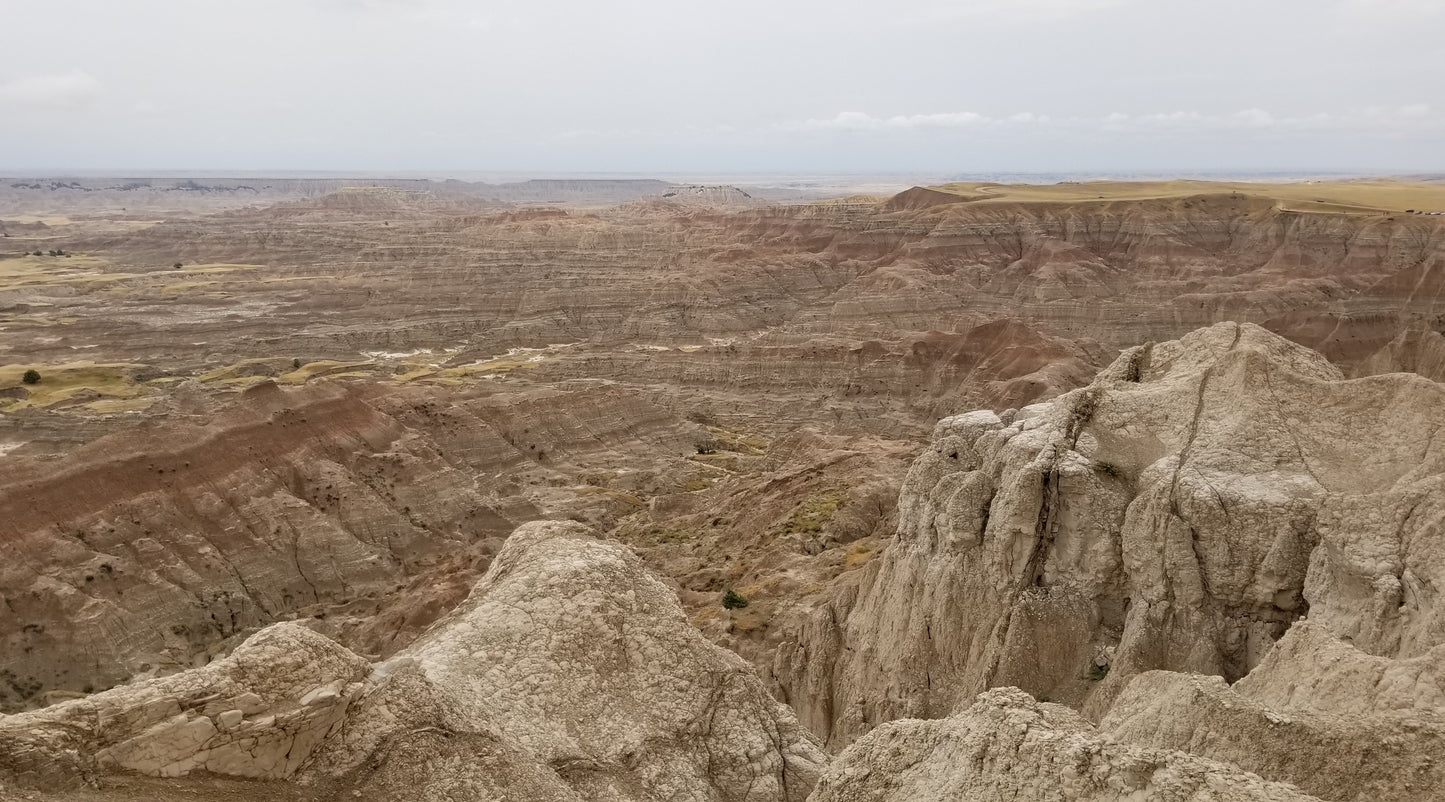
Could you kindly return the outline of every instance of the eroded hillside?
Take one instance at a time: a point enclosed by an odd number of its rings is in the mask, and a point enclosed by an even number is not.
[[[0,790],[71,800],[185,797],[221,783],[232,799],[261,799],[302,792],[312,799],[452,798],[782,800],[1131,799],[1427,802],[1445,785],[1437,757],[1445,732],[1439,659],[1445,637],[1437,619],[1442,455],[1429,430],[1445,418],[1443,385],[1408,373],[1348,380],[1319,355],[1250,324],[1226,323],[1125,352],[1087,387],[1020,410],[970,412],[944,420],[902,484],[896,529],[875,561],[835,579],[811,616],[792,609],[775,673],[789,704],[774,699],[752,665],[698,633],[670,588],[630,549],[572,522],[528,522],[511,534],[465,600],[387,660],[363,657],[318,633],[316,622],[274,623],[211,664],[0,719]],[[842,750],[830,758],[818,734]]]
[[[431,777],[430,795],[498,792],[499,776],[540,798],[803,799],[836,749],[818,792],[826,800],[1044,793],[1036,778],[1060,753],[1097,756],[1073,765],[1091,798],[1290,799],[1380,799],[1431,799],[1440,706],[1430,661],[1441,646],[1434,610],[1441,400],[1445,222],[1379,208],[1334,208],[1238,187],[1086,199],[957,187],[773,207],[727,188],[533,187],[510,199],[400,185],[279,191],[263,203],[220,202],[146,221],[89,194],[74,214],[7,221],[0,256],[0,701],[0,741],[0,782],[70,793],[161,794],[198,792],[207,780],[138,779],[204,771],[270,780],[235,793],[391,794]],[[550,644],[487,645],[511,604],[556,627],[585,605],[616,643],[566,658]],[[579,740],[571,717],[598,704],[593,679],[621,670],[638,688],[621,743]],[[335,671],[267,686],[269,666],[294,647]],[[658,614],[701,632],[697,669],[670,665],[678,643],[651,623]],[[995,774],[955,771],[953,748],[1017,756]],[[628,561],[586,581],[547,561],[545,540],[586,565]],[[521,603],[500,590],[512,570],[551,582]],[[697,724],[697,710],[735,718],[726,735]],[[484,687],[515,659],[516,694]],[[1263,733],[1283,727],[1297,752],[1262,745]],[[572,519],[618,547],[536,519]],[[557,660],[557,676],[534,687],[521,676]],[[648,709],[647,697],[678,692],[675,712]],[[520,698],[557,709],[521,720]],[[702,705],[691,676],[719,680]],[[542,205],[550,192],[604,198]],[[235,682],[224,702],[203,689]]]

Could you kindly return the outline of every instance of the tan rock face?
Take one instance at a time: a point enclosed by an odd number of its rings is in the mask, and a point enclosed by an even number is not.
[[[884,721],[905,716],[938,717],[984,688],[1013,684],[1101,715],[1130,676],[1153,668],[1238,678],[1259,663],[1292,622],[1308,613],[1311,621],[1369,653],[1399,659],[1422,654],[1442,641],[1434,606],[1440,525],[1435,521],[1445,453],[1429,433],[1445,416],[1445,389],[1414,376],[1392,375],[1348,382],[1320,356],[1254,326],[1223,323],[1169,343],[1127,351],[1088,388],[1002,416],[980,411],[944,420],[903,484],[897,538],[853,587],[844,587],[779,649],[776,673],[804,722],[840,745]]]
[[[785,706],[770,698],[745,661],[712,645],[687,624],[674,595],[625,548],[594,540],[577,524],[535,523],[515,531],[472,596],[449,616],[450,624],[435,627],[404,652],[431,684],[445,692],[446,727],[463,731],[470,721],[485,721],[493,731],[560,771],[583,798],[607,798],[635,785],[639,798],[804,799],[822,765],[822,754]]]
[[[49,789],[99,781],[121,769],[161,777],[183,777],[198,772],[257,778],[289,778],[340,798],[401,793],[420,799],[524,795],[539,799],[804,800],[825,763],[823,753],[786,707],[770,697],[744,660],[713,645],[688,625],[674,596],[625,547],[596,540],[578,523],[538,522],[518,528],[467,601],[396,657],[374,666],[335,643],[294,623],[275,624],[248,640],[230,656],[201,669],[123,687],[42,710],[0,718],[0,783]]]
[[[370,665],[335,642],[291,622],[274,625],[249,639],[229,656],[203,668],[119,688],[29,714],[0,717],[0,782],[60,787],[91,783],[108,772],[127,770],[155,776],[174,777],[201,771],[252,778],[290,778],[327,735],[340,728],[349,704],[362,690]],[[319,691],[328,694],[326,703],[315,703]]]
[[[955,716],[931,721],[905,720],[882,725],[846,749],[829,768],[811,799],[815,802],[926,802],[963,799],[980,802],[1028,799],[1043,802],[1121,802],[1146,799],[1173,802],[1244,802],[1248,800],[1315,800],[1290,786],[1269,781],[1227,765],[1175,751],[1126,745],[1109,741],[1076,713],[1062,705],[1040,703],[1015,688],[987,692]]]
[[[1297,622],[1251,673],[1233,686],[1234,690],[1264,704],[1286,711],[1312,712],[1346,716],[1388,714],[1429,717],[1440,716],[1445,709],[1445,643],[1416,656],[1396,659],[1368,654],[1332,634],[1311,620]]]
[[[1120,695],[1099,728],[1112,739],[1138,745],[1186,751],[1273,779],[1289,782],[1323,799],[1359,801],[1374,800],[1435,800],[1445,786],[1445,767],[1437,759],[1445,745],[1445,723],[1437,708],[1424,715],[1394,711],[1351,712],[1348,705],[1333,709],[1326,703],[1311,711],[1273,706],[1254,696],[1242,681],[1233,690],[1219,677],[1152,671],[1137,675]],[[1337,669],[1324,654],[1315,653],[1289,666],[1289,677],[1297,680],[1331,674]],[[1261,665],[1250,676],[1271,673],[1271,669]]]

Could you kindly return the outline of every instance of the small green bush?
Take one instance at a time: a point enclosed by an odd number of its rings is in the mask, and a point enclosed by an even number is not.
[[[722,606],[726,609],[730,610],[739,609],[747,607],[749,603],[747,599],[733,590],[729,588],[724,594],[722,598]]]
[[[1109,665],[1092,665],[1086,677],[1091,681],[1098,682],[1105,678],[1109,672]]]
[[[22,376],[22,381],[26,384],[34,385],[41,381],[41,375],[36,369],[27,369]]]

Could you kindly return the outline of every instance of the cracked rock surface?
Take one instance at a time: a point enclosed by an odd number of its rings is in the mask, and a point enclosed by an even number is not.
[[[988,687],[1015,686],[1077,707],[1097,720],[1134,675],[1155,669],[1240,679],[1262,662],[1293,623],[1303,618],[1352,653],[1399,661],[1421,658],[1445,640],[1436,590],[1445,582],[1441,518],[1445,513],[1445,445],[1435,433],[1445,421],[1445,387],[1416,375],[1392,374],[1348,381],[1323,357],[1254,325],[1223,322],[1174,341],[1127,350],[1090,385],[1046,403],[1000,413],[979,411],[943,419],[901,486],[898,533],[885,552],[798,625],[779,649],[775,672],[802,721],[839,748],[884,721],[905,717],[940,718]]]
[[[982,694],[965,710],[952,717],[931,721],[905,720],[882,725],[850,747],[831,765],[812,798],[816,802],[928,802],[964,799],[979,802],[1029,799],[1041,802],[1124,802],[1129,799],[1163,802],[1292,802],[1315,799],[1288,785],[1274,783],[1232,767],[1176,751],[1146,748],[1110,742],[1074,711],[1061,705],[1038,702],[1018,689],[999,689]]]
[[[744,660],[711,644],[686,622],[675,596],[624,546],[597,540],[579,523],[535,522],[518,528],[467,600],[396,657],[376,666],[295,622],[276,624],[251,637],[229,657],[200,669],[120,687],[94,696],[0,719],[0,789],[103,787],[116,773],[168,777],[210,774],[294,781],[328,798],[489,798],[641,800],[804,800],[826,760],[787,708],[770,697]]]

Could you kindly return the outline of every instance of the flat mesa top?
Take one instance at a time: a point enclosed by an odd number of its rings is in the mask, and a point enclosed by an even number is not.
[[[1280,208],[1299,211],[1364,213],[1419,211],[1424,212],[1445,211],[1445,180],[1361,179],[1287,182],[1181,180],[1157,181],[1086,181],[1049,184],[1003,184],[983,182],[956,182],[926,188],[935,192],[959,196],[963,200],[976,203],[1021,202],[1058,202],[1065,203],[1167,199],[1214,194],[1236,193],[1259,199],[1273,200]]]

